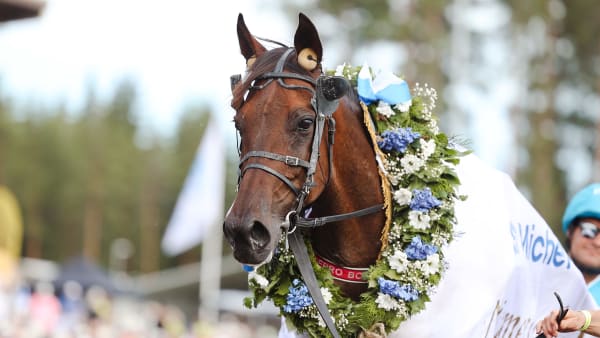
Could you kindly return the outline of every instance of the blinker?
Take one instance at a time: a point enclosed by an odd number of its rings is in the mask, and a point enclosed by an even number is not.
[[[330,117],[337,108],[340,98],[347,94],[350,88],[348,80],[343,77],[337,76],[321,76],[317,79],[315,100],[314,105],[316,102],[316,110],[326,116]]]

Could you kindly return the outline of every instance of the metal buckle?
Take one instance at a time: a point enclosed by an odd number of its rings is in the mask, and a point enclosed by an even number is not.
[[[288,213],[285,217],[284,221],[281,226],[287,233],[288,235],[292,233],[296,230],[296,227],[294,223],[293,225],[292,218],[296,215],[296,211],[293,210],[289,212]],[[290,232],[290,227],[292,227],[291,230]]]
[[[294,166],[298,166],[299,162],[299,158],[291,156],[287,156],[286,154],[285,158],[285,162],[287,165]]]

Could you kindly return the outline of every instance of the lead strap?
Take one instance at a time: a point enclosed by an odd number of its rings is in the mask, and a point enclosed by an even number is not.
[[[295,257],[298,266],[303,279],[312,298],[324,322],[334,338],[341,338],[336,328],[323,297],[312,266],[302,234],[297,231],[288,235],[289,244]]]

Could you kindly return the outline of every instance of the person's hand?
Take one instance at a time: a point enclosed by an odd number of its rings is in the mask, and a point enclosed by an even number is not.
[[[544,333],[546,337],[556,337],[559,332],[571,332],[579,330],[583,326],[585,322],[585,316],[582,312],[578,311],[571,311],[570,309],[560,323],[560,327],[557,322],[558,310],[554,310],[536,325],[536,334]]]

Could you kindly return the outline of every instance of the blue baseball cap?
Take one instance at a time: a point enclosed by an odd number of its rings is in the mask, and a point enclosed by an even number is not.
[[[589,185],[574,195],[567,206],[562,221],[562,229],[566,235],[569,226],[576,218],[593,218],[600,219],[600,183],[595,183],[590,185]]]

